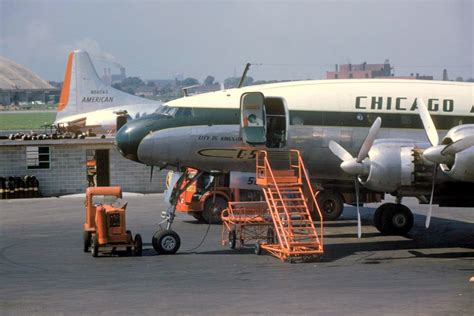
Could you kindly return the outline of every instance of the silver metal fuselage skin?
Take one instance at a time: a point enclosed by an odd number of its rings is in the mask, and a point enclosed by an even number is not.
[[[250,172],[255,171],[255,152],[259,149],[266,149],[262,146],[249,146],[241,141],[239,125],[218,125],[214,126],[194,126],[172,128],[154,132],[145,137],[141,142],[138,148],[138,157],[140,161],[148,165],[162,166],[165,162],[170,166],[187,166],[203,170],[239,171]],[[331,152],[328,147],[329,140],[335,140],[346,148],[355,156],[368,132],[368,128],[317,127],[310,126],[289,126],[287,147],[282,150],[289,148],[300,150],[306,165],[312,177],[320,179],[343,180],[353,180],[353,178],[342,171],[340,167],[340,162]],[[382,129],[379,134],[380,138],[396,137],[422,142],[427,146],[429,145],[425,140],[425,133],[421,130],[388,130]]]

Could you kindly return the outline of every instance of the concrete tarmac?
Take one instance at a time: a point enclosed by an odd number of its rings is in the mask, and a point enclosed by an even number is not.
[[[472,315],[474,308],[474,284],[468,281],[474,274],[474,214],[472,209],[434,207],[430,230],[424,228],[426,206],[420,206],[411,198],[403,202],[415,211],[415,226],[407,237],[381,236],[371,224],[375,205],[362,209],[363,227],[363,239],[356,238],[356,215],[354,207],[346,206],[343,218],[334,222],[327,222],[325,227],[325,255],[322,262],[288,264],[268,255],[256,256],[251,248],[232,250],[220,245],[221,225],[211,225],[207,237],[200,248],[192,250],[205,235],[208,225],[198,223],[191,217],[185,214],[178,215],[173,229],[181,235],[182,245],[177,255],[157,255],[150,244],[164,206],[162,194],[128,197],[127,228],[142,235],[145,245],[143,257],[107,256],[96,258],[82,251],[82,225],[84,221],[84,199],[80,197],[12,200],[0,200],[0,315],[212,315],[259,314],[268,315]]]

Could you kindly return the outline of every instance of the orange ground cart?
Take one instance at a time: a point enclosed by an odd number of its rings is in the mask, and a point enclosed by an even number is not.
[[[242,247],[252,241],[256,242],[256,251],[259,252],[261,243],[274,243],[275,239],[275,235],[271,216],[269,213],[267,202],[263,201],[257,201],[253,202],[228,202],[228,208],[222,212],[221,217],[223,225],[222,228],[222,245],[227,245],[233,250],[236,246],[238,241]]]

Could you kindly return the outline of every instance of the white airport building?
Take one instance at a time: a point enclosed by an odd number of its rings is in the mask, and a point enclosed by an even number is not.
[[[114,138],[87,137],[82,139],[11,140],[5,139],[0,141],[0,177],[22,177],[27,175],[34,176],[38,179],[41,196],[58,196],[71,194],[84,193],[88,185],[107,186],[121,186],[124,192],[150,193],[163,192],[165,188],[166,171],[154,171],[152,181],[150,182],[151,168],[131,161],[122,157],[113,144]]]

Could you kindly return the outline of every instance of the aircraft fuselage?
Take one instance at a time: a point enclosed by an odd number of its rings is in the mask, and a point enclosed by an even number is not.
[[[423,149],[429,145],[414,103],[418,96],[425,99],[438,129],[444,131],[460,124],[474,124],[474,114],[470,113],[473,102],[473,84],[463,83],[407,80],[333,80],[292,82],[249,87],[209,93],[178,99],[165,104],[162,111],[127,123],[117,134],[116,141],[119,151],[127,158],[149,165],[159,166],[164,168],[191,167],[204,170],[241,171],[255,171],[255,152],[259,147],[246,144],[242,140],[240,120],[240,96],[245,92],[258,91],[269,97],[280,97],[286,100],[288,117],[287,140],[283,149],[300,149],[311,176],[317,179],[327,179],[335,181],[354,180],[340,170],[340,162],[328,149],[329,140],[337,141],[352,154],[356,155],[373,121],[380,116],[382,120],[382,127],[377,138],[406,139]]]

